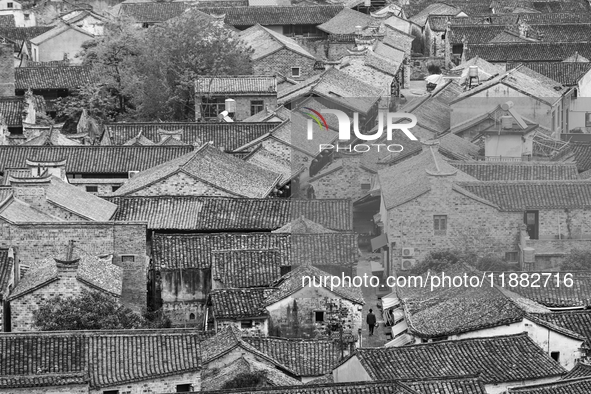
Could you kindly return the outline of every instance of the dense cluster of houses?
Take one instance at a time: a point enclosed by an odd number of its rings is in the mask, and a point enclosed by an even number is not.
[[[0,393],[70,393],[123,394],[176,392],[334,394],[591,394],[591,272],[571,272],[574,286],[565,286],[556,275],[545,286],[507,286],[491,276],[483,287],[384,288],[384,278],[405,276],[432,252],[457,250],[500,261],[519,274],[561,273],[561,266],[573,253],[591,251],[591,34],[591,7],[585,0],[330,1],[324,4],[252,0],[197,1],[0,1]],[[60,123],[40,121],[56,116],[55,99],[76,95],[81,88],[96,81],[91,67],[77,57],[86,42],[104,36],[106,24],[123,17],[139,29],[157,28],[189,11],[231,30],[251,49],[253,75],[199,76],[194,81],[195,110],[192,122],[99,122],[83,110],[74,133]],[[159,311],[170,320],[171,328],[119,330],[39,331],[35,313],[55,296],[74,297],[94,291],[136,312]],[[398,132],[369,140],[378,144],[402,146],[402,151],[354,149],[381,130],[383,111],[412,114],[418,122],[410,129],[416,140]],[[337,286],[321,278],[359,275],[367,268],[382,283],[380,289],[363,289],[344,281]],[[365,315],[370,307],[380,316],[379,343],[368,340]],[[325,111],[337,109],[350,117],[354,136],[342,140],[341,119]],[[473,263],[461,261],[447,273],[484,275]],[[372,253],[361,247],[364,238]]]

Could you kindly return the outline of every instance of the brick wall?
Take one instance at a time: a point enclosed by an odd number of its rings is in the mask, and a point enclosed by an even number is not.
[[[1,394],[70,394],[88,394],[89,390],[88,385],[65,385],[63,386],[53,386],[37,387],[15,388],[4,388],[0,389]]]
[[[85,222],[73,223],[42,223],[22,225],[15,225],[0,222],[0,248],[14,247],[15,251],[15,258],[23,264],[29,264],[52,257],[61,256],[69,240],[74,240],[77,248],[92,255],[114,254],[113,263],[121,266],[121,255],[131,255],[135,256],[134,262],[125,264],[124,268],[122,303],[136,310],[143,308],[146,304],[147,284],[146,224],[140,223]]]
[[[350,301],[338,298],[335,294],[323,288],[309,287],[306,286],[294,294],[267,307],[270,314],[269,329],[269,335],[274,336],[290,338],[320,338],[326,336],[325,323],[314,322],[314,311],[330,311],[330,304],[339,305],[339,299],[342,306],[349,310],[345,329],[351,328],[355,334],[362,324],[361,305],[354,304]]]
[[[209,196],[232,197],[236,197],[236,196],[194,179],[183,173],[177,173],[151,185],[129,194],[132,196],[159,196],[164,195],[183,196],[187,195],[198,196]]]
[[[252,328],[243,328],[241,321],[235,320],[216,320],[216,332],[224,328],[224,327],[233,326],[239,329],[244,335],[261,336],[266,336],[269,334],[268,327],[268,321],[265,319],[252,319]]]
[[[83,290],[92,291],[96,290],[84,284],[76,279],[74,275],[66,275],[32,292],[17,298],[10,301],[11,313],[12,332],[20,332],[33,331],[37,330],[34,324],[34,312],[38,310],[40,305],[47,300],[59,295],[66,297],[70,297],[80,295]]]
[[[315,70],[314,67],[316,60],[301,55],[287,49],[283,49],[270,55],[258,60],[254,61],[253,67],[255,75],[272,75],[279,73],[289,78],[300,81],[304,80],[323,71],[324,70]],[[292,67],[300,67],[300,77],[292,77]]]
[[[328,59],[332,61],[339,60],[345,56],[349,56],[351,54],[346,50],[355,46],[355,43],[351,41],[352,42],[329,42],[328,53]]]
[[[504,257],[505,252],[518,250],[520,226],[523,222],[523,213],[501,212],[490,206],[463,195],[451,189],[453,180],[463,176],[458,175],[443,177],[430,176],[432,190],[422,196],[389,211],[387,225],[388,241],[396,245],[391,251],[393,269],[400,267],[403,247],[413,247],[415,253],[414,257],[417,261],[425,257],[429,252],[444,249],[456,249],[476,252],[481,255],[494,254]],[[434,215],[447,215],[447,230],[445,235],[434,235]]]
[[[276,95],[273,96],[256,96],[234,97],[230,97],[236,100],[236,107],[235,120],[240,121],[245,119],[249,117],[255,113],[251,113],[251,101],[263,101],[263,111],[267,105],[271,109],[277,108],[277,99]]]
[[[285,159],[291,161],[291,168],[299,168],[300,166],[304,166],[306,172],[309,171],[310,166],[312,163],[313,158],[309,156],[304,153],[292,148],[285,144],[273,139],[266,139],[262,144],[264,148]]]
[[[5,44],[0,44],[0,97],[15,96],[15,81],[14,60],[13,56],[14,50],[12,44],[7,43]]]
[[[187,384],[193,384],[193,391],[201,391],[201,371],[195,371],[171,376],[156,378],[155,379],[129,383],[124,385],[107,387],[102,387],[99,389],[91,389],[89,394],[101,394],[105,391],[109,390],[118,390],[121,394],[125,393],[134,394],[157,393],[176,393],[177,391],[176,385]]]
[[[360,159],[360,155],[346,155],[321,171],[319,174],[309,180],[309,182],[314,188],[316,198],[320,199],[343,198],[350,198],[354,200],[366,194],[368,189],[362,190],[362,184],[370,184],[371,180],[375,175],[361,167]]]

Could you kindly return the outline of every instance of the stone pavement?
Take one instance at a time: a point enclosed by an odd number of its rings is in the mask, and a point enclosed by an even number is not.
[[[377,306],[378,298],[376,293],[377,289],[370,287],[362,288],[362,291],[365,302],[363,310],[362,347],[380,347],[389,341],[385,334],[390,328],[385,327],[381,311]],[[368,258],[372,254],[365,252],[363,252],[357,267],[357,275],[362,277],[365,274],[371,277],[371,264]],[[374,335],[370,337],[369,334],[369,330],[365,320],[370,308],[373,309],[373,312],[376,316],[379,326],[378,328],[374,330]]]

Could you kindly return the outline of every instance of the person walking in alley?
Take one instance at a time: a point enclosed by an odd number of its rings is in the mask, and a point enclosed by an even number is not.
[[[373,309],[369,309],[369,312],[367,316],[366,321],[369,327],[369,335],[372,336],[373,336],[374,328],[376,324],[376,317],[373,313]]]

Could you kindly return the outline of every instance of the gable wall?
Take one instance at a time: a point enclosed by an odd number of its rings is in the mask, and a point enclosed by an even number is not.
[[[254,74],[257,75],[272,75],[279,73],[291,79],[298,81],[302,81],[312,76],[320,73],[325,70],[314,70],[315,59],[309,58],[287,49],[282,49],[272,54],[253,62]],[[300,77],[292,77],[291,67],[300,67]]]
[[[201,391],[201,371],[194,371],[170,376],[154,378],[154,379],[147,380],[125,384],[119,386],[103,387],[99,389],[90,390],[90,394],[101,394],[107,390],[119,390],[120,393],[138,394],[155,393],[176,393],[176,386],[182,384],[192,384],[194,391]]]
[[[183,173],[177,173],[168,177],[153,184],[133,192],[127,195],[134,196],[160,196],[164,195],[175,196],[207,196],[230,197],[237,197],[237,196],[216,188],[211,185],[205,183],[197,180]]]
[[[162,307],[168,317],[170,318],[173,325],[195,324],[196,321],[189,319],[191,312],[196,318],[204,312],[206,298],[212,286],[210,269],[184,269],[180,270],[160,270],[161,284],[160,292],[162,300]]]
[[[341,159],[343,166],[339,169],[324,176],[310,180],[310,184],[313,186],[316,198],[323,199],[339,198],[341,199],[350,198],[354,200],[361,197],[366,194],[368,190],[362,190],[361,185],[364,183],[370,183],[375,175],[362,168],[359,157],[348,157],[346,156]],[[331,170],[330,166],[324,169],[318,176]]]
[[[73,29],[70,29],[39,44],[38,47],[39,52],[38,54],[40,62],[63,60],[64,53],[67,53],[71,63],[75,64],[82,62],[81,58],[76,58],[75,55],[81,51],[82,45],[83,43],[92,39],[91,37]]]

